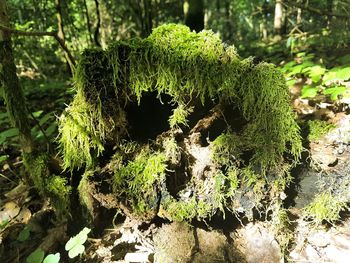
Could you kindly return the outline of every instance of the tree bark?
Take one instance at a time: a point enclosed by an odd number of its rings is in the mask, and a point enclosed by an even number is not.
[[[12,125],[19,130],[19,138],[21,147],[24,154],[31,154],[34,150],[34,144],[32,136],[31,137],[30,123],[28,118],[29,114],[23,92],[19,84],[19,81],[16,72],[16,66],[14,62],[11,39],[11,33],[7,31],[0,29],[0,62],[1,66],[0,71],[0,78],[4,91],[4,97],[8,114]],[[6,0],[0,0],[0,23],[6,26],[9,26],[9,19],[7,13]]]
[[[143,0],[143,6],[142,11],[143,9],[142,29],[141,36],[145,38],[146,37],[151,34],[153,25],[152,20],[152,1],[148,0]]]
[[[274,30],[276,35],[280,36],[282,35],[283,21],[283,11],[282,0],[276,0],[275,7],[274,24]]]
[[[196,30],[194,31],[198,32],[204,29],[204,1],[202,0],[186,0],[184,4],[184,5],[185,24],[192,30]]]
[[[84,3],[85,14],[86,20],[88,33],[90,42],[93,43],[92,34],[91,25],[90,18],[88,10],[88,8],[86,0],[83,1]]]
[[[62,46],[66,46],[65,41],[65,37],[63,20],[62,11],[62,4],[61,6],[62,0],[55,0],[56,14],[58,26],[58,30],[56,39],[60,44]],[[70,69],[71,73],[75,72],[74,71],[75,65],[74,59],[75,58],[71,57],[71,54],[65,50],[65,57]]]
[[[95,3],[96,13],[97,20],[95,29],[94,34],[94,41],[96,45],[96,46],[101,47],[100,38],[100,32],[101,20],[101,16],[99,6],[99,2],[98,0],[94,0]]]

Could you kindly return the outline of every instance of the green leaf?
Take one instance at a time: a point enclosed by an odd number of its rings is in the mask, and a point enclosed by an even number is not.
[[[28,239],[30,235],[30,229],[28,227],[24,227],[22,231],[19,234],[17,238],[18,241],[23,242],[27,240],[28,240]]]
[[[39,248],[33,252],[27,257],[26,262],[27,263],[42,263],[42,262],[44,258],[44,254],[45,254],[43,250]]]
[[[284,73],[286,72],[296,64],[296,63],[295,61],[291,61],[287,63],[281,67],[281,71]]]
[[[288,79],[286,83],[288,87],[290,87],[294,85],[297,81],[294,79],[290,79],[289,81]]]
[[[9,219],[6,219],[0,222],[0,229],[2,229],[6,227],[9,222]]]
[[[286,75],[288,76],[291,76],[297,74],[301,72],[303,68],[303,66],[304,65],[301,64],[297,65],[291,68],[290,72]]]
[[[293,67],[292,67],[291,71],[286,75],[288,76],[295,75],[299,73],[302,73],[303,71],[303,69],[316,65],[311,61],[307,61],[309,60],[302,62],[302,63],[297,65]]]
[[[46,114],[40,119],[39,123],[41,126],[53,118],[54,116],[52,112]]]
[[[2,121],[5,120],[3,121],[8,121],[8,116],[7,112],[2,112],[4,113],[0,113],[0,120]]]
[[[43,112],[43,110],[38,110],[40,111],[33,112],[32,115],[36,118],[40,117],[40,116]]]
[[[9,158],[9,155],[0,155],[0,164],[1,164]]]
[[[320,80],[322,75],[326,72],[326,68],[320,65],[315,65],[310,67],[304,68],[302,72],[305,73],[306,73],[306,75],[312,79],[312,81],[316,83],[317,82]]]
[[[305,56],[306,54],[306,52],[300,52],[295,55],[300,58]]]
[[[333,81],[336,80],[336,72],[332,71],[330,71],[326,73],[323,78],[323,83],[325,83],[329,81]]]
[[[329,88],[325,89],[323,93],[326,95],[330,95],[331,100],[337,100],[339,95],[341,95],[346,92],[347,88],[344,86],[339,86],[337,87]]]
[[[81,254],[85,251],[85,249],[84,245],[78,245],[76,246],[75,246],[71,249],[69,250],[68,254],[69,258],[73,258]]]
[[[48,137],[52,136],[56,131],[57,129],[57,124],[56,122],[52,122],[48,128],[47,128],[45,132]]]
[[[87,236],[91,229],[85,227],[80,233],[75,236],[70,238],[68,242],[66,243],[65,248],[66,251],[69,251],[69,257],[72,258],[84,252],[85,248],[85,247],[81,245],[84,244],[87,239]]]
[[[60,253],[55,253],[57,254],[51,254],[47,255],[43,262],[44,263],[58,263],[60,259]]]
[[[344,56],[337,59],[337,61],[338,61],[343,64],[345,64],[350,63],[350,54],[348,54]]]
[[[294,41],[294,39],[291,35],[287,40],[286,45],[287,48],[291,47]]]
[[[318,92],[318,88],[317,87],[309,86],[304,86],[301,91],[301,98],[312,98],[316,96]]]
[[[14,137],[19,135],[19,132],[17,128],[11,128],[9,129],[8,129],[0,133],[0,139],[3,138],[6,140],[8,138]]]
[[[350,67],[346,67],[340,70],[336,73],[336,77],[341,80],[348,80],[350,77]]]

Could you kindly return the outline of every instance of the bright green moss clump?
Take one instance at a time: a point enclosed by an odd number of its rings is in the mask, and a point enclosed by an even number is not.
[[[166,157],[162,153],[150,151],[152,150],[145,148],[138,153],[136,155],[133,161],[124,160],[127,164],[120,167],[115,173],[113,180],[113,189],[119,199],[124,201],[124,203],[130,207],[135,216],[145,216],[156,213],[159,197],[157,191],[165,181],[166,161]]]
[[[311,120],[309,121],[308,122],[309,130],[308,139],[310,142],[314,142],[321,138],[323,136],[327,134],[328,132],[336,127],[334,124],[331,124],[325,121],[319,120]]]
[[[31,179],[33,182],[36,189],[38,190],[42,197],[49,197],[52,205],[56,212],[58,218],[61,219],[67,218],[69,215],[69,211],[71,186],[68,185],[67,179],[56,175],[50,175],[48,168],[48,155],[44,153],[37,154],[33,153],[29,155],[27,154],[24,155],[25,165],[30,173]]]
[[[346,202],[339,197],[334,195],[330,192],[324,192],[317,195],[314,199],[312,203],[305,207],[304,212],[304,216],[312,220],[312,222],[319,226],[324,221],[331,223],[333,223],[340,219],[340,212],[349,209]]]

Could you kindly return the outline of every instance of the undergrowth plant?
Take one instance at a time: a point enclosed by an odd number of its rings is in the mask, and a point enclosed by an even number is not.
[[[308,54],[304,52],[297,53],[295,59],[281,66],[281,70],[286,76],[288,80],[287,83],[290,87],[301,81],[303,77],[309,80],[305,86],[304,84],[301,90],[301,98],[311,99],[316,97],[318,95],[323,95],[334,101],[338,100],[342,98],[349,99],[350,97],[350,91],[347,84],[350,78],[350,56],[346,55],[337,59],[338,60],[332,62],[336,66],[327,66],[323,61],[324,59],[317,61],[314,54]]]

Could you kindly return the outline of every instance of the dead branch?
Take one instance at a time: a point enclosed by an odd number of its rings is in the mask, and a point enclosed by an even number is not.
[[[336,17],[349,19],[350,17],[350,15],[345,13],[341,13],[329,12],[311,6],[298,3],[296,1],[284,0],[283,3],[288,6],[292,6],[303,9],[308,11],[319,15],[332,16]]]
[[[66,45],[65,44],[63,40],[58,36],[58,32],[56,31],[48,31],[50,32],[44,31],[23,31],[10,28],[0,24],[0,30],[2,30],[12,34],[12,35],[23,36],[31,36],[38,37],[47,36],[54,37],[64,51],[67,55],[70,61],[68,61],[71,65],[75,66],[75,60],[73,56]]]

